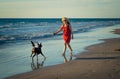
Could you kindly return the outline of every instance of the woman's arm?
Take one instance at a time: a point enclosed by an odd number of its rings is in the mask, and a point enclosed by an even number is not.
[[[52,34],[55,35],[59,33],[61,30],[62,32],[62,27],[64,26],[62,26],[57,30],[58,31]]]

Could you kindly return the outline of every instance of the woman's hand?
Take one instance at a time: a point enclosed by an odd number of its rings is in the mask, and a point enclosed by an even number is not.
[[[53,35],[56,35],[56,33],[53,33]]]
[[[71,39],[74,39],[73,35],[72,34]]]
[[[59,33],[61,30],[62,32],[62,25],[61,28],[58,29],[58,31],[53,33],[53,35],[55,35]]]

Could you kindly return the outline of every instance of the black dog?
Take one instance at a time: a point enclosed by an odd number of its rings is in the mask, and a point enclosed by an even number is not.
[[[37,61],[38,61],[38,55],[41,54],[44,57],[44,59],[46,59],[45,55],[42,52],[41,48],[42,48],[42,44],[41,43],[39,44],[39,43],[37,43],[38,44],[38,47],[35,47],[35,45],[31,40],[31,43],[33,48],[32,48],[32,53],[31,53],[31,56],[33,61],[34,56],[37,56]],[[34,54],[34,55],[33,54]],[[33,55],[33,56],[32,55]]]

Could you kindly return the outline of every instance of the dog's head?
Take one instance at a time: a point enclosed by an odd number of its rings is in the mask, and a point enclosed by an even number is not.
[[[42,43],[36,43],[38,44],[38,48],[41,48],[42,47]]]

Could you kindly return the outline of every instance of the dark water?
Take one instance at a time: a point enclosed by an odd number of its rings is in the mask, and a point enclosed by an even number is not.
[[[0,44],[2,44],[14,42],[28,40],[41,39],[39,38],[43,39],[50,38],[52,37],[52,33],[55,31],[62,25],[61,20],[62,19],[55,19],[57,18],[51,19],[28,19],[22,18],[24,19],[15,18],[17,19],[0,19]],[[90,31],[88,30],[95,28],[111,26],[116,24],[120,24],[120,19],[82,19],[76,18],[78,19],[72,18],[74,19],[70,19],[71,23],[72,24],[74,33],[78,33]]]

